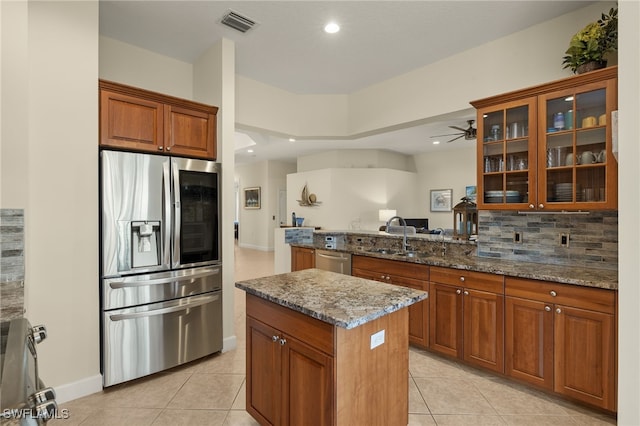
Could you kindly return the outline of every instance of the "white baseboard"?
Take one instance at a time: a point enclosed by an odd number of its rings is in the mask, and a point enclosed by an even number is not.
[[[237,340],[235,335],[231,336],[223,339],[223,346],[222,353],[237,349]]]
[[[102,391],[102,386],[103,380],[102,376],[99,374],[94,376],[88,377],[75,382],[56,386],[54,388],[56,395],[56,402],[59,404],[83,397],[88,395]]]

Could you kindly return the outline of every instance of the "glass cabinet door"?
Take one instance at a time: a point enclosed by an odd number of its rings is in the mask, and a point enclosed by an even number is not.
[[[478,165],[480,174],[478,193],[478,201],[481,206],[492,209],[509,208],[517,208],[529,203],[535,189],[534,181],[530,177],[530,170],[535,170],[535,149],[531,149],[531,140],[535,141],[536,128],[535,123],[535,98],[527,100],[505,104],[503,109],[497,109],[479,110],[478,140],[483,142],[477,144],[481,152],[478,158],[482,158],[482,164]]]
[[[541,208],[592,208],[607,202],[607,163],[613,161],[607,153],[610,145],[607,141],[608,136],[607,93],[606,82],[577,89],[554,93],[541,97],[541,126],[544,125],[545,135],[541,139],[539,150],[540,156],[544,156],[545,161],[539,163],[539,202],[544,204]]]

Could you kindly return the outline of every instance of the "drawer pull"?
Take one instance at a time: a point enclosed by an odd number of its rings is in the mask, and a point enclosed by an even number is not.
[[[554,291],[552,289],[549,293],[552,297],[556,297],[557,295],[558,294]]]
[[[465,281],[465,277],[463,276],[461,276],[460,279],[461,282],[464,282]]]
[[[551,307],[549,306],[545,306],[544,309],[546,312],[550,312],[551,311]]]

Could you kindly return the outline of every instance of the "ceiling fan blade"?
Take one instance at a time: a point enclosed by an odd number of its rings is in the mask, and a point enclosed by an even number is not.
[[[466,135],[463,135],[465,134],[461,135],[446,142],[448,143],[452,142],[461,138]]]
[[[460,134],[462,133],[451,133],[453,134],[450,134],[436,135],[430,137],[433,138],[445,136],[463,135],[464,135],[464,133]]]
[[[454,129],[459,130],[463,132],[465,132],[469,129],[465,129],[457,126],[447,126]]]

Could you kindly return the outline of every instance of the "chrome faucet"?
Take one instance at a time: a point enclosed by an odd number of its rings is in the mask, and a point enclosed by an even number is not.
[[[405,253],[409,248],[409,246],[407,242],[407,229],[406,222],[402,217],[398,216],[393,216],[387,221],[386,226],[387,232],[392,221],[396,219],[398,219],[399,223],[403,226],[403,233],[402,252]]]
[[[442,237],[441,242],[442,240],[441,255],[443,258],[446,254],[445,235],[445,230],[442,228],[437,228],[434,230],[439,232],[439,233]]]

